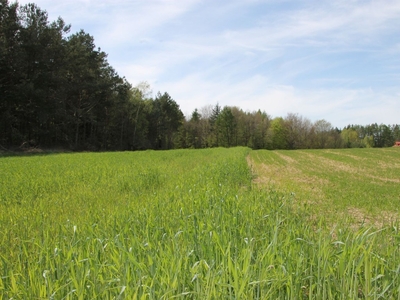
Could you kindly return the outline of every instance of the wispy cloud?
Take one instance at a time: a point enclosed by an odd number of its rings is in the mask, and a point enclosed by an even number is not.
[[[36,0],[39,6],[47,10],[53,19],[61,15],[67,23],[72,23],[74,32],[82,28],[95,37],[97,45],[109,54],[109,60],[118,72],[134,84],[147,79],[155,91],[167,91],[178,102],[185,113],[190,114],[192,110],[208,104],[235,105],[246,110],[255,110],[259,108],[274,116],[283,116],[290,112],[299,113],[314,120],[325,118],[335,126],[344,126],[349,123],[398,122],[395,112],[400,110],[400,50],[398,38],[400,25],[400,2],[396,0],[338,0],[334,1],[256,0],[206,1],[194,0],[183,1],[171,0],[129,1],[115,0],[68,0],[62,1]]]

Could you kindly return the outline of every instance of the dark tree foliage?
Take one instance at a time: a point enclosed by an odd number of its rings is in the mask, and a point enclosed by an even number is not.
[[[237,141],[236,136],[237,123],[230,107],[224,107],[220,113],[219,113],[215,123],[217,128],[218,133],[220,138],[219,139],[220,146],[229,147],[238,145]]]
[[[95,46],[94,37],[82,31],[68,36],[70,28],[60,17],[56,22],[49,23],[47,12],[32,4],[20,7],[15,3],[11,4],[6,0],[0,0],[0,145],[12,148],[42,147],[46,148],[59,147],[75,150],[129,150],[150,148],[159,149],[173,149],[175,135],[182,123],[183,115],[175,101],[167,93],[157,96],[155,100],[149,99],[117,74],[107,61],[107,55]]]
[[[376,123],[364,126],[358,125],[349,125],[343,130],[346,130],[346,133],[354,133],[350,139],[347,137],[346,147],[389,147],[393,146],[395,142],[400,140],[400,134],[399,125],[391,125],[379,124]]]
[[[195,109],[190,118],[186,121],[178,105],[168,93],[158,93],[154,99],[150,95],[148,83],[142,83],[135,87],[119,76],[107,61],[107,54],[96,47],[94,38],[83,30],[70,35],[70,27],[60,18],[53,22],[49,22],[47,13],[34,4],[20,6],[7,0],[0,0],[0,148],[23,149],[34,147],[80,150],[129,150],[247,146],[256,149],[294,149],[360,147],[389,147],[400,140],[400,125],[371,124],[366,126],[350,125],[342,130],[333,127],[325,120],[312,121],[290,112],[285,118],[277,117],[273,119],[264,111],[245,112],[239,108],[219,105],[205,107],[199,110]]]
[[[150,116],[149,129],[149,135],[150,143],[153,149],[171,149],[175,148],[175,143],[177,138],[177,133],[180,127],[183,124],[184,116],[180,109],[178,104],[172,99],[168,93],[163,93],[165,94],[158,93],[152,104],[152,108]]]
[[[18,55],[20,51],[19,31],[20,31],[18,12],[18,7],[16,3],[9,5],[8,0],[0,0],[0,143],[3,144],[16,143],[18,138],[18,133],[13,127],[17,121],[17,108],[21,105],[16,102],[17,87],[20,82],[19,61]]]

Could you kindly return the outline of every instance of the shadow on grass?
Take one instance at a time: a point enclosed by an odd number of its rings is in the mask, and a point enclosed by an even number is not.
[[[62,148],[54,148],[44,149],[35,147],[25,148],[6,148],[0,145],[0,158],[6,157],[33,156],[43,156],[56,154],[67,153],[75,153],[75,151],[74,151]]]

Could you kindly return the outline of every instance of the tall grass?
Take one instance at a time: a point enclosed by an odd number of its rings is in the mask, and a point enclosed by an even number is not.
[[[310,211],[293,205],[294,198],[289,194],[254,186],[246,160],[249,150],[245,148],[234,149],[182,150],[163,152],[152,151],[129,153],[66,154],[26,157],[6,157],[0,159],[2,174],[0,181],[0,259],[1,263],[0,294],[3,299],[327,299],[396,299],[400,297],[400,260],[399,251],[400,233],[395,225],[378,230],[363,228],[356,231],[345,226],[338,228],[333,235],[322,218],[310,221]]]

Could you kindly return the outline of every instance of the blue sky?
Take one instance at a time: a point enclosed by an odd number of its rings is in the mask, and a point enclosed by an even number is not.
[[[400,124],[400,0],[310,0],[306,1],[294,0],[144,0],[140,1],[106,0],[41,0],[31,1],[19,0],[20,5],[33,2],[48,12],[50,21],[60,16],[72,27],[71,34],[83,29],[94,37],[97,46],[107,53],[109,63],[134,86],[145,80],[150,84],[154,95],[159,91],[169,93],[187,116],[196,108],[200,109],[208,105],[237,106],[246,111],[263,110],[273,117],[296,113],[313,121],[324,119],[339,129],[349,124],[367,125],[371,123]]]

